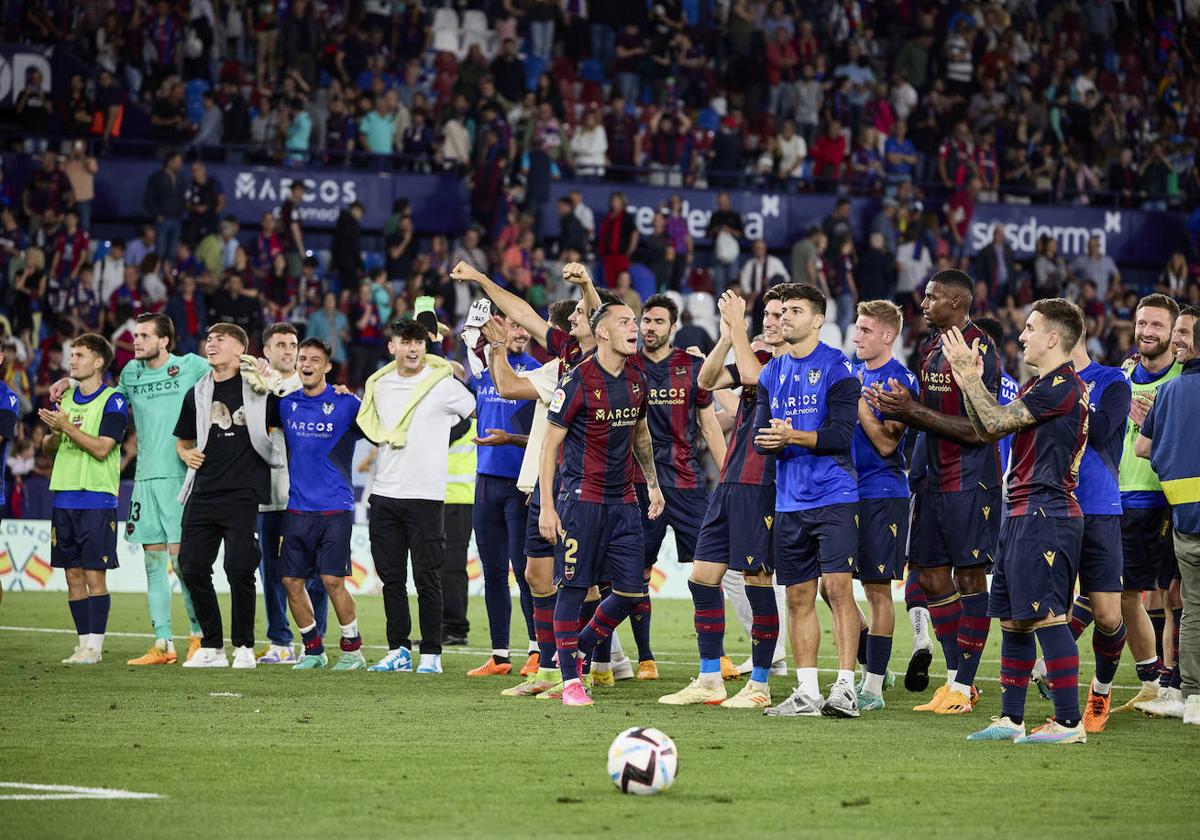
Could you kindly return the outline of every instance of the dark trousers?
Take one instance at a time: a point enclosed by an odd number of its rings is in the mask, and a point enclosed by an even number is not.
[[[483,572],[492,649],[509,649],[512,606],[509,579],[510,567],[519,585],[521,606],[530,640],[534,637],[532,614],[532,598],[525,577],[526,558],[524,552],[525,533],[528,515],[525,495],[516,487],[516,480],[479,473],[477,477],[473,522],[478,553]]]
[[[371,550],[382,586],[389,649],[411,648],[411,618],[407,590],[408,557],[411,552],[414,584],[417,591],[422,654],[441,654],[443,602],[441,572],[445,555],[445,540],[442,501],[385,498],[374,494],[370,497],[369,528]]]
[[[194,609],[203,634],[202,645],[207,648],[221,649],[224,645],[221,613],[212,580],[213,568],[221,542],[225,545],[224,568],[231,594],[231,639],[235,647],[254,647],[255,589],[255,572],[259,564],[259,548],[256,538],[257,505],[252,504],[214,503],[189,501],[184,510],[179,561],[181,574],[191,596]]]
[[[445,557],[441,571],[441,579],[443,594],[443,629],[445,634],[467,636],[469,632],[469,623],[467,614],[468,598],[468,580],[467,567],[469,543],[472,531],[473,504],[445,504],[444,509],[444,527],[446,544]]]

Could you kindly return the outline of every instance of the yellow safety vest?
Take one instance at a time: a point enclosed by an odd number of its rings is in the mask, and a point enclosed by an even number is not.
[[[474,503],[477,460],[477,448],[472,439],[477,435],[476,422],[473,418],[465,434],[450,443],[448,459],[448,473],[445,504],[469,505]]]

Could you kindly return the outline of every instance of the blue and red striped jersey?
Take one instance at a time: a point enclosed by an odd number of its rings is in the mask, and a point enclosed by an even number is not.
[[[566,429],[559,468],[559,497],[569,494],[574,500],[597,503],[634,503],[632,442],[638,421],[646,416],[649,390],[640,369],[627,363],[621,374],[615,376],[606,371],[594,355],[579,363],[577,368],[561,380],[549,407],[547,417],[549,422]]]
[[[572,335],[552,326],[547,329],[546,336],[546,348],[550,353],[563,362],[564,369],[568,369],[576,365],[581,359],[584,354],[577,340]]]
[[[1038,424],[1014,434],[1011,466],[1008,477],[1007,503],[1009,516],[1020,516],[1039,512],[1050,517],[1082,517],[1082,512],[1075,495],[1079,468],[1087,440],[1088,424],[1088,401],[1086,387],[1069,362],[1028,383],[1018,397]]]
[[[732,483],[765,486],[773,485],[775,481],[775,455],[758,453],[752,445],[755,432],[755,414],[757,398],[757,385],[743,385],[734,425],[720,476],[720,483]],[[766,351],[756,351],[756,358],[764,366],[772,359],[772,354]],[[741,379],[736,365],[729,365],[727,369],[735,383]]]
[[[694,489],[705,485],[704,473],[695,442],[699,426],[698,411],[712,404],[712,394],[698,385],[698,375],[704,360],[678,349],[672,351],[662,362],[652,362],[641,353],[629,362],[641,370],[649,389],[648,406],[648,426],[654,445],[654,454],[657,476],[661,486],[679,489]],[[640,467],[635,464],[635,482],[646,483]]]
[[[976,446],[964,445],[927,430],[927,492],[951,493],[978,488],[991,489],[1000,486],[1001,471],[997,445],[993,443]],[[920,351],[921,402],[927,407],[942,414],[963,417],[967,416],[962,394],[952,376],[950,363],[942,351],[941,333],[934,333],[925,340]],[[1000,368],[996,347],[989,336],[970,320],[961,331],[968,346],[977,338],[984,361],[983,382],[993,397],[999,394]]]

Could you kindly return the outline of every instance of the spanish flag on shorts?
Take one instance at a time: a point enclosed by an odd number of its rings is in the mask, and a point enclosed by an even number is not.
[[[36,581],[38,585],[44,587],[50,578],[53,572],[51,565],[36,554],[33,554],[24,567],[24,574]]]

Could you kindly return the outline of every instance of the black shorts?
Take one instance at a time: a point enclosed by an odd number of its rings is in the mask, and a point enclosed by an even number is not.
[[[858,502],[837,504],[800,511],[776,513],[773,528],[774,561],[776,568],[776,583],[786,586],[814,580],[825,574],[838,573],[853,573],[858,549],[858,527],[857,522]]]
[[[1079,588],[1083,593],[1102,592],[1120,592],[1124,589],[1121,515],[1085,515],[1079,569]]]
[[[529,498],[525,532],[524,551],[526,557],[539,558],[553,557],[555,553],[555,546],[544,539],[539,531],[540,499],[539,489],[536,484]]]
[[[938,567],[951,566],[955,568],[987,567],[995,561],[1002,516],[1002,491],[998,488],[988,490],[978,488],[954,493],[922,493],[913,528],[919,546],[911,553],[910,562],[921,567]]]
[[[1000,549],[993,573],[988,602],[988,617],[1003,620],[1027,620],[1045,618],[1051,615],[1066,617],[1074,601],[1074,588],[1085,522],[1082,518],[1048,517],[1036,513],[1006,518],[1001,529]]]
[[[587,588],[602,582],[611,582],[614,591],[633,596],[646,594],[646,585],[643,573],[643,537],[640,512],[636,504],[611,503],[605,504],[560,499],[556,506],[563,532],[558,541],[555,552],[555,582],[560,587]]]
[[[1168,587],[1177,569],[1169,507],[1156,508],[1128,508],[1121,514],[1121,543],[1124,565],[1124,589],[1128,591],[1152,591],[1163,586],[1164,577]]]
[[[280,577],[307,579],[319,575],[347,577],[351,574],[351,540],[354,517],[353,510],[333,513],[308,513],[288,510],[285,515],[282,540],[283,544],[278,568]]]
[[[732,570],[757,574],[763,572],[770,574],[773,570],[771,538],[775,498],[775,486],[734,483],[722,483],[717,486],[709,502],[696,544],[695,559],[703,561],[727,565]]]
[[[646,484],[634,484],[642,517],[644,536],[644,565],[647,570],[655,564],[669,524],[673,528],[678,562],[691,563],[695,555],[698,536],[708,505],[708,493],[704,487],[684,490],[668,487],[662,487],[665,503],[664,511],[657,519],[651,520],[647,516],[649,502]]]
[[[881,498],[877,499],[861,499],[859,505],[858,550],[855,566],[855,577],[865,583],[880,583],[898,580],[903,577],[904,558],[908,535],[910,502],[908,498]]]
[[[51,548],[51,566],[64,569],[81,568],[88,570],[109,570],[118,568],[116,522],[116,509],[70,509],[54,507],[52,511]]]

